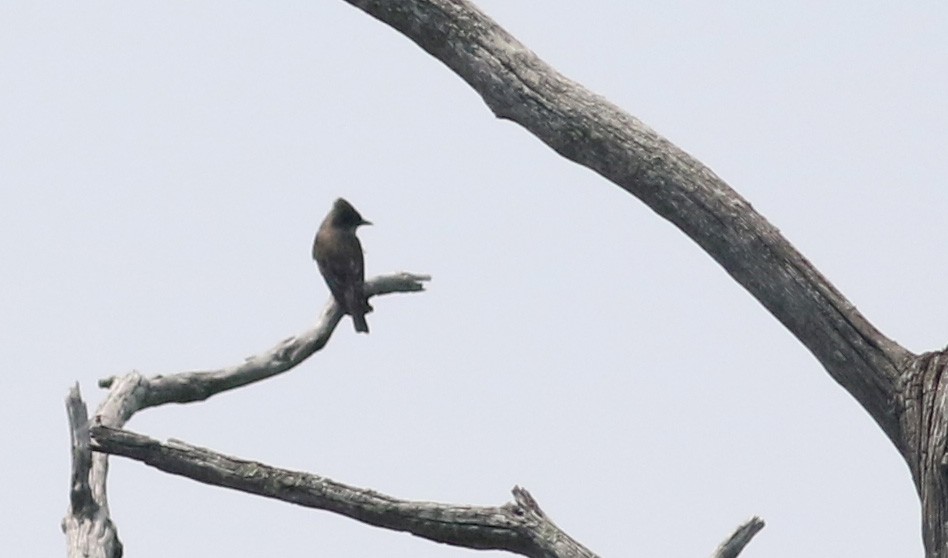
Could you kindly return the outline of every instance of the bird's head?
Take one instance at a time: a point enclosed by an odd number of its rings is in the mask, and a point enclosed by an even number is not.
[[[332,215],[332,224],[336,227],[345,229],[354,230],[360,226],[365,225],[372,225],[370,221],[364,219],[354,207],[349,202],[342,198],[338,198],[335,202],[331,211]]]

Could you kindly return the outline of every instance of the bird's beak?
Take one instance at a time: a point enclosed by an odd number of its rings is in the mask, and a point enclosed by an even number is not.
[[[367,220],[363,219],[360,225],[373,225],[373,223]]]

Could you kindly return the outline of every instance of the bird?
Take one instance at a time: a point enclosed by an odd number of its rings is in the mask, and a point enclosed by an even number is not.
[[[355,332],[369,333],[369,329],[364,314],[373,311],[363,290],[364,278],[364,258],[361,244],[356,235],[357,228],[364,225],[372,225],[349,202],[342,198],[338,198],[318,228],[313,245],[312,255],[331,293],[344,312],[352,317]]]

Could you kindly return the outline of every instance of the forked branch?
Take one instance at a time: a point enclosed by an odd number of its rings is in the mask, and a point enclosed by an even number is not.
[[[182,373],[148,378],[137,372],[100,381],[100,386],[109,388],[109,393],[98,409],[94,419],[97,424],[120,428],[139,410],[168,403],[186,403],[204,400],[213,395],[253,383],[286,372],[302,362],[325,345],[343,315],[336,301],[330,299],[313,327],[303,333],[287,338],[268,351],[248,358],[242,363],[218,370]],[[69,557],[118,558],[122,552],[116,529],[109,516],[106,494],[108,466],[107,455],[90,451],[87,411],[76,386],[71,390],[67,401],[73,452],[71,506],[61,525],[67,536]],[[405,273],[397,273],[369,279],[364,286],[370,296],[401,292],[423,291],[423,282],[430,280],[430,276]]]

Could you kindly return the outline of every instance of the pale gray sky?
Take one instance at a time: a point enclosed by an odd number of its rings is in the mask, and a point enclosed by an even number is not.
[[[103,398],[96,379],[136,369],[151,375],[234,364],[309,326],[329,295],[308,254],[314,230],[336,196],[346,196],[375,226],[362,231],[368,274],[405,270],[434,275],[427,293],[375,299],[370,336],[357,336],[346,319],[326,349],[287,375],[198,404],[151,409],[135,417],[128,428],[159,438],[174,437],[246,458],[309,471],[404,498],[491,505],[506,502],[513,484],[525,485],[560,526],[602,556],[706,556],[737,524],[757,513],[769,523],[744,556],[921,556],[918,502],[904,462],[870,418],[783,327],[684,235],[602,178],[562,159],[516,125],[495,120],[471,88],[408,40],[343,2],[8,2],[0,5],[0,298],[6,396],[0,417],[6,486],[0,533],[9,556],[63,556],[69,461],[64,395],[75,380],[93,407]],[[557,69],[623,107],[714,169],[789,237],[879,328],[916,352],[948,343],[944,214],[948,205],[948,6],[932,2],[887,8],[862,2],[730,3],[712,8],[701,2],[650,3],[480,0],[478,4]],[[109,485],[112,514],[129,557],[204,556],[459,556],[475,554],[314,511],[202,485],[114,458]]]

